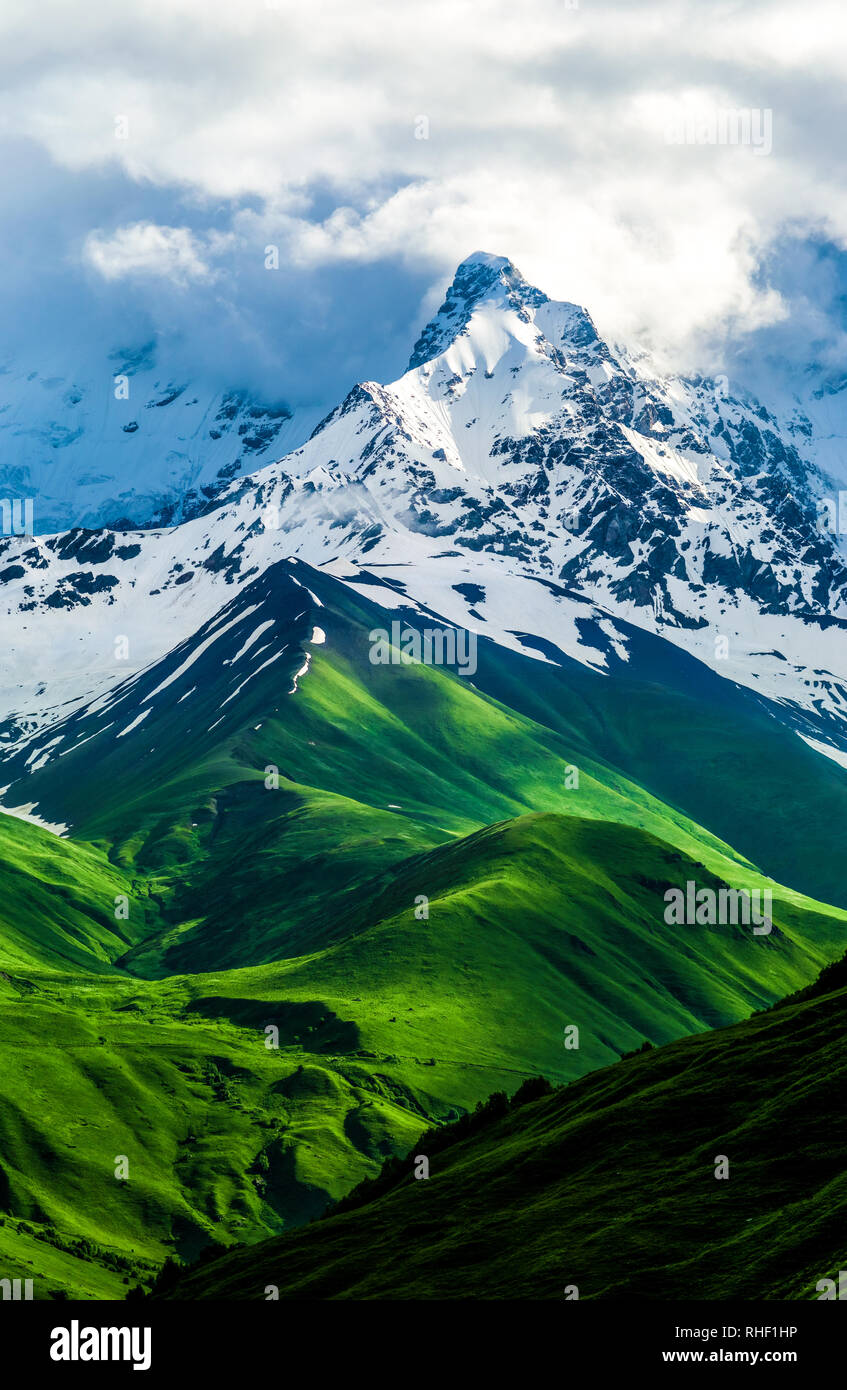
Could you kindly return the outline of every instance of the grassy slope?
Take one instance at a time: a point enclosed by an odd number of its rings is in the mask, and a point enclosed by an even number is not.
[[[97,1247],[79,1287],[98,1297],[173,1252],[189,1258],[209,1240],[255,1239],[310,1216],[437,1120],[541,1068],[561,1080],[609,1062],[619,1050],[735,1019],[809,980],[846,938],[844,915],[780,888],[773,936],[754,938],[747,929],[666,929],[661,919],[661,886],[693,879],[756,886],[760,879],[734,849],[585,749],[583,737],[517,712],[439,670],[370,666],[363,632],[373,613],[345,595],[319,616],[328,638],[293,697],[283,665],[247,685],[248,701],[214,734],[221,653],[212,648],[186,678],[206,704],[176,703],[116,744],[89,744],[33,778],[41,812],[60,820],[71,806],[76,844],[3,817],[5,901],[19,904],[1,917],[11,980],[0,981],[0,1089],[0,1197],[9,1216],[0,1230],[0,1252],[25,1276],[33,1239],[42,1235],[41,1289],[74,1288],[74,1255],[56,1246],[81,1236]],[[561,1030],[574,1021],[583,1031],[580,1053],[564,1051]],[[131,897],[130,923],[115,923],[112,908],[119,891]],[[116,1154],[131,1158],[128,1185],[112,1176]],[[580,765],[580,788],[567,790],[562,773],[570,761]],[[263,1029],[280,1027],[280,1052],[267,1051]],[[280,767],[280,789],[263,786],[267,763]],[[413,900],[430,897],[429,921],[416,920]]]
[[[580,1298],[800,1299],[817,1297],[816,1282],[843,1269],[847,1186],[842,1159],[847,1129],[841,1098],[847,1081],[847,988],[827,988],[730,1028],[691,1037],[618,1063],[482,1124],[471,1137],[425,1136],[382,1186],[349,1199],[346,1209],[280,1239],[226,1256],[183,1277],[174,1295],[183,1298],[261,1299],[276,1284],[281,1298],[497,1298],[564,1299],[566,1285],[577,1285]],[[430,1180],[412,1178],[413,1153],[430,1153]],[[716,1156],[729,1158],[729,1179],[715,1179]]]
[[[202,975],[204,990],[220,992],[218,1009],[244,1017],[239,1001],[264,988],[265,1001],[282,993],[293,999],[321,997],[339,1017],[355,1020],[363,1045],[383,1058],[435,1057],[440,1066],[505,1068],[521,1075],[542,1068],[561,1078],[603,1063],[647,1037],[656,1042],[743,1017],[809,980],[844,939],[844,914],[777,894],[773,934],[756,937],[745,927],[673,928],[663,922],[663,891],[692,877],[705,884],[719,882],[677,850],[635,828],[554,815],[532,815],[491,827],[406,861],[352,895],[344,932],[308,954],[261,967]],[[563,1052],[564,1024],[577,1022],[583,1034],[579,1058]],[[424,890],[429,899],[429,920],[415,918],[415,899]]]
[[[677,808],[774,878],[822,900],[847,906],[847,883],[841,870],[841,837],[847,814],[847,774],[842,766],[812,750],[753,694],[733,684],[731,662],[725,668],[728,680],[685,653],[648,634],[630,628],[630,659],[623,664],[608,654],[613,679],[552,652],[557,664],[534,662],[528,679],[526,660],[518,654],[480,641],[474,684],[509,708],[562,735],[569,749],[571,761],[614,768],[669,807]]]
[[[0,1198],[6,1218],[0,1229],[0,1262],[10,1274],[38,1274],[38,1296],[64,1286],[69,1269],[51,1241],[89,1240],[91,1266],[104,1266],[117,1255],[120,1274],[135,1271],[133,1280],[173,1252],[188,1257],[213,1240],[253,1239],[311,1215],[366,1174],[389,1152],[410,1142],[425,1122],[422,1107],[408,1087],[383,1083],[355,1058],[330,1066],[308,1051],[309,1035],[328,1018],[323,1004],[279,1011],[305,1039],[268,1051],[262,1027],[233,1025],[209,1008],[206,1015],[191,1008],[192,982],[179,980],[151,985],[126,979],[28,972],[0,1003]],[[23,1237],[44,1238],[36,1269],[17,1268],[17,1244]],[[117,1155],[129,1158],[129,1182],[115,1180]],[[355,1028],[337,1040],[344,1050],[356,1042]],[[98,1283],[93,1267],[82,1282],[83,1290]]]
[[[113,959],[159,925],[158,909],[145,885],[134,883],[95,847],[62,839],[50,831],[7,815],[0,815],[0,873],[3,879],[0,900],[0,972],[54,965],[63,968],[80,968],[97,974],[110,973]],[[115,918],[115,900],[120,894],[132,898],[136,908],[127,921]]]
[[[432,668],[371,667],[361,659],[358,629],[323,614],[329,645],[314,655],[311,672],[286,707],[234,733],[225,761],[229,782],[210,782],[210,759],[199,760],[179,831],[185,861],[174,865],[177,894],[168,916],[181,925],[162,953],[154,941],[126,963],[148,975],[270,961],[349,930],[348,887],[399,865],[406,858],[491,823],[538,811],[630,824],[659,837],[727,881],[750,886],[762,881],[745,859],[681,811],[661,801],[610,766],[574,750],[560,734],[510,710],[460,681]],[[270,765],[280,768],[280,789],[266,790],[263,770]],[[580,786],[568,789],[564,770],[577,761]],[[123,840],[115,852],[122,863],[128,847]],[[97,830],[103,833],[104,808],[99,807]]]
[[[499,1086],[511,1091],[523,1077],[542,1068],[559,1080],[576,1076],[650,1037],[658,1041],[747,1011],[804,983],[827,956],[840,918],[789,902],[776,908],[774,933],[757,939],[746,928],[668,929],[657,912],[662,883],[683,882],[696,868],[677,851],[633,828],[550,815],[523,817],[423,854],[373,891],[361,910],[368,925],[305,955],[253,967],[155,981],[40,970],[13,977],[19,990],[0,1006],[0,1054],[14,1060],[0,1075],[3,1208],[17,1218],[0,1228],[4,1265],[20,1275],[18,1243],[39,1232],[47,1238],[35,1267],[41,1293],[67,1286],[68,1254],[56,1252],[51,1231],[91,1241],[94,1265],[117,1254],[119,1278],[133,1283],[169,1253],[191,1258],[210,1241],[254,1240],[314,1215],[371,1171],[386,1154],[405,1150],[434,1117],[444,1119]],[[415,920],[412,891],[421,875],[430,892],[430,920]],[[565,1050],[562,1029],[575,1022],[580,1028],[580,1051]],[[130,1182],[115,1181],[113,1163],[120,1153],[130,1159]],[[264,1046],[268,1023],[280,1028],[279,1051]],[[97,1297],[93,1271],[80,1287]]]

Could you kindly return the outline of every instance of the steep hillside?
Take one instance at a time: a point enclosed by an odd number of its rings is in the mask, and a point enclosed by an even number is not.
[[[579,1299],[815,1299],[819,1280],[835,1278],[844,1263],[843,1229],[847,1191],[842,1159],[847,1127],[839,1097],[847,1083],[847,1048],[843,1039],[847,996],[841,979],[831,993],[827,982],[801,999],[732,1027],[644,1052],[534,1100],[541,1087],[526,1086],[509,1107],[496,1097],[472,1119],[422,1137],[406,1157],[309,1228],[185,1272],[168,1295],[177,1298],[253,1299],[278,1298],[429,1299],[565,1299],[578,1289]],[[413,1176],[418,1154],[429,1157],[429,1180]],[[722,1155],[728,1162],[728,1178],[716,1178]]]
[[[374,664],[372,634],[399,622],[407,630],[429,630],[437,618],[403,602],[384,581],[351,586],[299,562],[277,562],[245,586],[168,655],[11,748],[1,760],[4,806],[34,806],[37,816],[108,848],[113,860],[153,878],[158,874],[203,877],[227,875],[230,847],[242,866],[258,848],[258,826],[266,844],[283,830],[293,853],[292,809],[321,792],[324,816],[334,796],[338,814],[355,820],[360,870],[510,817],[532,811],[555,811],[636,824],[710,864],[710,855],[758,867],[771,877],[819,899],[847,904],[839,863],[841,825],[847,814],[847,770],[808,746],[760,700],[659,639],[620,624],[609,641],[584,603],[583,634],[603,663],[597,670],[544,643],[536,658],[479,638],[473,674],[419,663]],[[345,833],[339,828],[322,845],[336,864]],[[195,917],[206,910],[185,903],[182,916]],[[617,641],[628,643],[627,661],[614,652]],[[365,845],[370,818],[381,827]]]
[[[4,814],[0,819],[0,972],[83,969],[98,975],[112,974],[116,958],[160,925],[159,908],[149,892],[109,862],[104,854],[88,845],[60,838],[56,833]],[[115,902],[122,897],[135,899],[135,910],[129,919],[115,916]],[[9,981],[10,975],[3,972],[2,979]]]

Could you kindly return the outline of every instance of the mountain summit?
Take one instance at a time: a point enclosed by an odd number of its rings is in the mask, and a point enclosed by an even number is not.
[[[465,329],[476,307],[484,300],[508,306],[527,321],[527,309],[547,302],[547,295],[528,283],[520,272],[508,258],[479,251],[467,257],[459,266],[436,317],[427,325],[415,345],[409,363],[409,370],[413,369],[443,352]]]

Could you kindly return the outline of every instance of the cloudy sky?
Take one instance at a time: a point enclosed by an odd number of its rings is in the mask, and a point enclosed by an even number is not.
[[[840,362],[845,347],[847,16],[839,0],[743,0],[578,0],[201,0],[6,1],[0,21],[0,130],[6,193],[0,218],[0,353],[85,363],[156,334],[175,375],[191,368],[298,404],[333,403],[359,378],[395,378],[457,263],[475,248],[506,255],[549,294],[585,304],[607,335],[647,344],[670,363],[708,369],[777,349],[793,360]],[[715,133],[719,112],[754,112],[751,144],[721,143]]]

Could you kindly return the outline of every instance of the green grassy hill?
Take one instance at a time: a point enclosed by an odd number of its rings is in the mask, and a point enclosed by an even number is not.
[[[280,1298],[429,1299],[480,1298],[563,1299],[574,1284],[581,1298],[724,1299],[808,1299],[818,1297],[817,1283],[844,1268],[847,1178],[842,1167],[847,1125],[841,1098],[847,1085],[847,972],[843,969],[803,996],[736,1026],[684,1039],[630,1058],[534,1100],[531,1083],[508,1104],[496,1096],[476,1116],[421,1137],[406,1160],[390,1163],[379,1177],[311,1226],[184,1273],[169,1296],[185,1299],[265,1299],[274,1286]],[[414,1178],[415,1157],[429,1156],[430,1177]],[[728,1178],[716,1179],[716,1160],[723,1154],[729,1161]]]
[[[278,565],[162,664],[129,679],[107,707],[70,716],[60,754],[20,784],[45,818],[71,824],[70,838],[0,815],[0,1266],[8,1276],[36,1276],[37,1295],[117,1296],[172,1256],[190,1260],[206,1247],[261,1240],[309,1220],[431,1129],[539,1072],[568,1083],[650,1040],[654,1045],[735,1022],[806,984],[847,945],[847,913],[768,879],[716,831],[720,800],[744,803],[762,844],[788,843],[783,806],[768,820],[767,799],[783,794],[779,764],[728,797],[725,773],[739,737],[757,754],[784,750],[798,808],[790,853],[800,862],[803,839],[817,829],[816,795],[847,798],[844,770],[792,761],[797,738],[743,707],[748,723],[721,720],[711,695],[662,687],[662,730],[628,741],[627,686],[486,648],[477,683],[425,666],[372,666],[366,633],[386,615],[321,574],[310,578],[321,607]],[[688,882],[774,891],[774,932],[755,937],[749,927],[667,927],[663,892]],[[663,799],[651,759],[677,762],[677,795]],[[256,641],[247,667],[239,654],[253,625],[269,627],[268,648]],[[687,766],[709,820],[699,824],[683,784]],[[579,1028],[579,1049],[564,1047],[569,1026]],[[129,1180],[114,1176],[119,1155],[129,1160]],[[710,753],[692,721],[700,711]],[[129,918],[114,915],[124,896]],[[326,642],[310,641],[319,622]]]
[[[0,813],[0,877],[3,889],[0,904],[0,986],[5,971],[56,966],[62,969],[78,968],[98,974],[111,973],[111,962],[160,924],[158,907],[145,886],[137,884],[110,862],[100,848],[62,838],[40,827]],[[132,897],[136,909],[126,921],[115,917],[115,900],[120,896]]]
[[[559,1081],[574,1078],[651,1038],[655,1043],[745,1014],[810,980],[846,927],[841,914],[788,895],[776,904],[773,934],[756,938],[748,928],[671,928],[659,916],[663,886],[705,871],[659,840],[631,827],[550,815],[528,815],[417,855],[353,892],[346,928],[309,952],[254,966],[153,979],[33,965],[0,976],[0,1191],[5,1218],[0,1228],[0,1261],[16,1275],[37,1274],[39,1291],[111,1296],[150,1274],[168,1255],[190,1260],[209,1244],[256,1240],[307,1220],[376,1169],[387,1155],[406,1151],[423,1130],[469,1109],[494,1088],[510,1091],[541,1068]],[[428,920],[415,918],[414,891],[423,880],[430,894]],[[579,1027],[579,1049],[565,1048],[565,1027]],[[129,1181],[114,1177],[119,1155],[129,1160]],[[278,1049],[266,1047],[268,1026],[278,1029]],[[85,1272],[71,1258],[84,1241]],[[41,838],[49,833],[22,824],[19,832]]]

